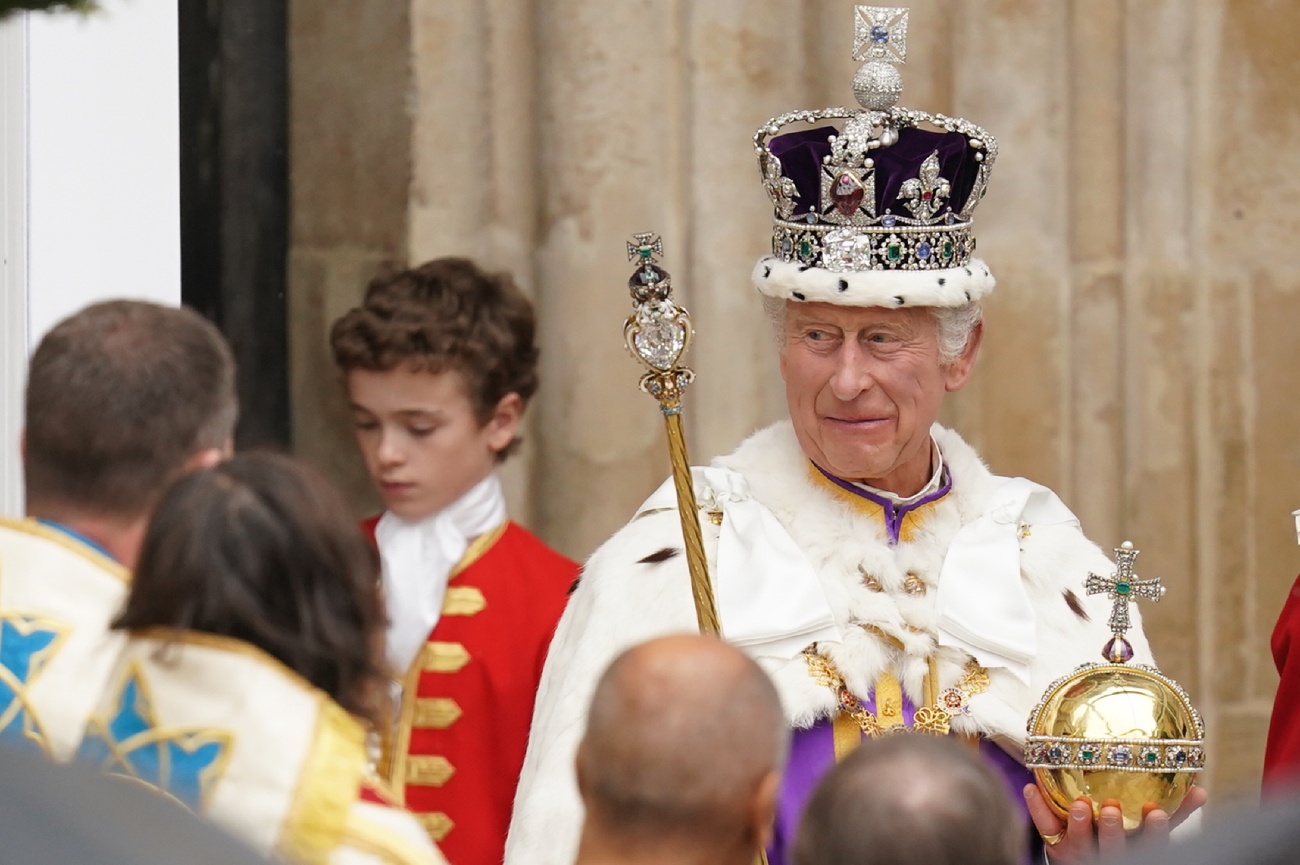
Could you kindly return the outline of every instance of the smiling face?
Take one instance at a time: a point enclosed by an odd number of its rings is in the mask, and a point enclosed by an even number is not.
[[[433,373],[402,366],[386,371],[355,369],[346,375],[357,441],[372,480],[389,511],[406,521],[417,521],[436,513],[458,499],[494,470],[499,453],[512,442],[521,421],[523,402],[517,394],[508,394],[497,405],[486,423],[481,423],[466,392],[464,377],[456,370]]]
[[[962,388],[974,363],[981,332],[978,324],[964,353],[949,365],[941,364],[936,319],[924,308],[851,307],[827,303],[787,302],[780,362],[790,416],[803,451],[813,462],[836,477],[863,482],[904,497],[917,493],[930,478],[930,426],[937,420],[945,393]]]

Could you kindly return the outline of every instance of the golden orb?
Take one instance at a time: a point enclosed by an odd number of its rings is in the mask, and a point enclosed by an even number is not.
[[[1175,682],[1151,666],[1113,663],[1087,664],[1050,685],[1030,717],[1025,748],[1026,767],[1030,768],[1049,805],[1063,819],[1078,796],[1088,797],[1093,802],[1094,818],[1107,800],[1116,800],[1122,809],[1124,828],[1131,831],[1139,827],[1148,802],[1170,813],[1176,810],[1204,765],[1204,726],[1187,693]]]

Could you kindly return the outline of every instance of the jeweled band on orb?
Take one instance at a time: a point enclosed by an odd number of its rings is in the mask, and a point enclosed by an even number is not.
[[[1026,767],[1050,769],[1108,769],[1127,772],[1170,773],[1198,773],[1204,768],[1205,757],[1202,740],[1126,738],[1122,739],[1084,740],[1071,737],[1029,736],[1025,748]]]

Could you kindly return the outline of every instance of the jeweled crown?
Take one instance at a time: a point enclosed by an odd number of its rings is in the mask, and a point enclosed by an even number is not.
[[[895,106],[903,85],[896,64],[906,60],[907,9],[856,6],[854,59],[865,61],[854,77],[853,87],[860,109],[834,108],[786,113],[770,120],[756,131],[754,143],[764,186],[775,206],[772,251],[754,270],[755,285],[766,294],[798,300],[822,300],[851,305],[959,305],[991,291],[994,282],[988,268],[973,257],[972,213],[984,194],[997,150],[996,140],[983,129],[964,120]],[[844,120],[840,128],[830,125],[779,135],[782,128],[793,123],[817,123],[824,120]]]

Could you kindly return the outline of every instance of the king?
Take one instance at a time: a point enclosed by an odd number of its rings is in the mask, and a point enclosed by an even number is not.
[[[945,398],[969,381],[985,334],[980,303],[994,288],[993,270],[975,255],[974,217],[998,154],[997,141],[967,120],[898,107],[908,24],[906,9],[856,7],[854,54],[863,63],[852,83],[859,107],[793,111],[763,123],[753,138],[761,182],[774,208],[770,251],[755,262],[750,279],[773,323],[789,417],[753,434],[734,451],[690,473],[722,637],[746,651],[768,672],[780,694],[792,736],[789,763],[778,796],[767,854],[773,865],[785,865],[809,793],[824,772],[867,738],[898,733],[960,736],[1005,776],[1053,859],[1069,860],[1097,845],[1090,811],[1074,831],[1050,808],[1023,763],[1026,717],[1047,685],[1072,671],[1113,635],[1104,598],[1079,592],[1089,573],[1111,573],[1111,563],[1053,491],[1024,478],[995,476],[958,433],[937,423]],[[582,817],[572,766],[594,684],[612,657],[635,642],[697,627],[676,487],[669,480],[590,558],[550,648],[507,845],[506,865],[559,865],[573,861]],[[1152,662],[1137,612],[1124,639],[1136,663]],[[1157,810],[1145,818],[1152,833],[1167,825],[1170,816]],[[1109,843],[1108,815],[1103,808],[1099,830]]]

